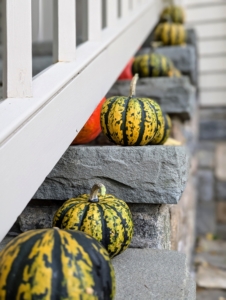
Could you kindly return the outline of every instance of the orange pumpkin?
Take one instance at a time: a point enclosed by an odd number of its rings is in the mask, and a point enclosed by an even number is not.
[[[96,138],[100,133],[101,132],[100,119],[100,113],[102,106],[106,99],[107,98],[103,98],[94,111],[86,123],[73,141],[72,144],[72,145],[81,144],[85,144],[90,142]]]
[[[127,65],[125,67],[122,72],[118,78],[118,80],[131,79],[133,78],[132,70],[132,66],[134,59],[135,58],[131,58]]]

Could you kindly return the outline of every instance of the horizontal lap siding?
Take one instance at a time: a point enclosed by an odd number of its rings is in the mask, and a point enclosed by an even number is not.
[[[218,0],[184,0],[183,2],[186,8],[187,16],[187,26],[188,28],[192,27],[196,29],[198,40],[199,66],[200,99],[201,106],[219,106],[226,105],[226,1]]]

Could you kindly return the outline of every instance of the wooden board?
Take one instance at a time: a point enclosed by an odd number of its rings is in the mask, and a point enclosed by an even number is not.
[[[226,88],[226,72],[224,73],[217,73],[203,74],[199,76],[199,81],[200,89],[211,89]]]
[[[193,25],[189,25],[186,27],[195,28],[199,40],[208,39],[210,39],[222,37],[226,37],[226,21],[220,21],[216,23],[209,22],[211,23],[197,24]]]
[[[211,91],[201,91],[200,94],[200,106],[226,106],[226,90],[215,90]]]
[[[186,19],[188,23],[198,23],[216,20],[225,19],[226,17],[226,3],[223,3],[225,4],[210,6],[198,6],[194,8],[188,9],[187,8],[186,15]]]
[[[226,71],[226,56],[217,56],[215,57],[200,57],[199,64],[199,72],[202,73],[209,73],[217,71]]]
[[[198,43],[198,52],[200,56],[212,55],[217,56],[224,54],[226,55],[226,39],[222,39],[218,40],[200,40]]]

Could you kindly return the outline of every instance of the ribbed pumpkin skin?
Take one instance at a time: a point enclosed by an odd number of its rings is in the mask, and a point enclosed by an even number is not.
[[[123,201],[116,198],[112,195],[99,196],[99,203],[93,203],[89,202],[89,195],[85,194],[75,198],[70,199],[63,204],[63,205],[55,214],[53,222],[53,226],[67,229],[80,230],[90,235],[100,242],[107,250],[110,256],[113,257],[124,251],[129,245],[131,241],[133,233],[133,223],[131,214],[127,204]]]
[[[139,77],[153,77],[170,76],[170,71],[172,71],[174,67],[172,61],[168,58],[160,54],[156,53],[152,53],[148,54],[142,55],[135,57],[132,67],[132,71],[134,75],[135,74],[138,73]]]
[[[106,250],[95,240],[89,236],[81,232],[67,230],[49,229],[44,229],[40,230],[32,230],[22,234],[10,242],[0,254],[0,300],[13,300],[17,299],[24,300],[31,300],[35,299],[48,300],[56,299],[67,300],[71,299],[76,300],[98,300],[113,299],[115,292],[115,280],[113,268]]]
[[[156,102],[147,98],[126,97],[122,96],[117,96],[106,99],[108,100],[103,104],[101,112],[101,125],[103,133],[113,142],[118,145],[131,146],[140,146],[148,144],[151,140],[155,134],[157,129],[157,116],[156,107],[159,107]]]
[[[154,34],[154,38],[156,41],[160,41],[165,45],[181,45],[185,43],[186,41],[186,31],[183,25],[172,23],[160,23],[155,30]]]
[[[163,116],[159,117],[159,121],[160,119],[158,130],[156,134],[152,140],[149,144],[150,145],[163,145],[169,137],[171,132],[171,128],[172,126],[170,117],[166,114],[162,114],[162,115]]]
[[[164,21],[168,18],[170,18],[170,22],[171,21],[175,23],[183,24],[185,21],[185,12],[183,8],[179,6],[168,6],[170,7],[166,7],[162,12],[160,16],[160,21]]]

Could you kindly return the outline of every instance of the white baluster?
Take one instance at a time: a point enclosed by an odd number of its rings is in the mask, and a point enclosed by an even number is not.
[[[111,27],[114,26],[117,20],[118,16],[118,1],[116,0],[106,0],[106,15],[107,27]]]
[[[75,60],[76,48],[76,27],[75,23],[76,17],[75,4],[75,0],[54,0],[54,24],[53,47],[53,56],[54,62],[62,62],[71,61]]]
[[[3,0],[3,65],[3,98],[21,98],[32,97],[32,62],[31,19],[31,0]]]
[[[126,17],[128,15],[129,11],[129,0],[121,0],[121,13],[122,17]]]
[[[101,31],[101,15],[102,1],[100,0],[87,0],[88,2],[88,15],[87,13],[88,19],[88,40],[98,40],[100,39]]]

